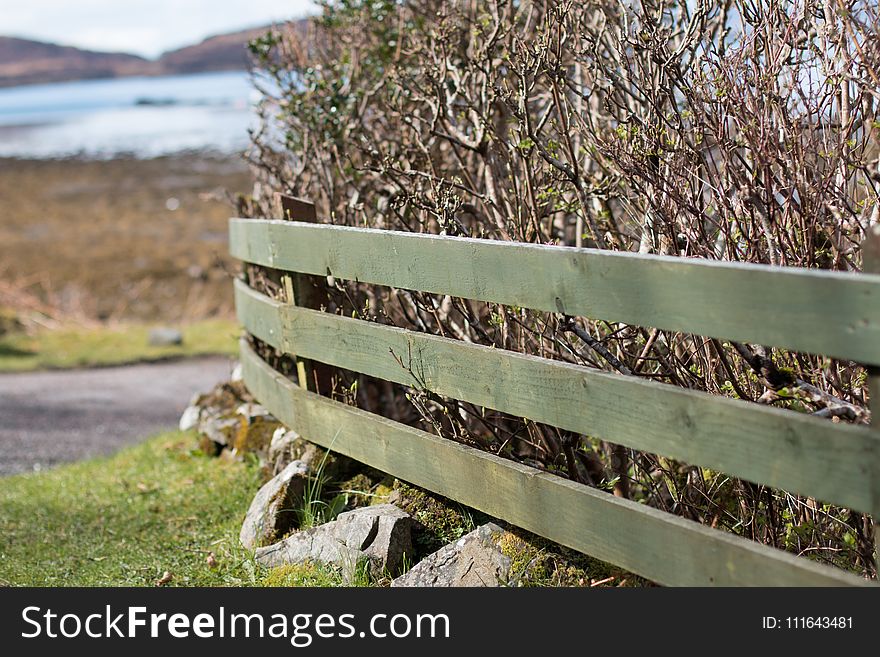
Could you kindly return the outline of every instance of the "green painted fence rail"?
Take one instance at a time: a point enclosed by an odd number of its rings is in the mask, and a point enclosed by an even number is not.
[[[230,224],[231,255],[249,262],[280,269],[340,278],[586,317],[766,345],[880,366],[880,275],[831,272],[538,245],[271,220],[232,220]]]
[[[236,280],[235,293],[238,317],[246,331],[282,352],[415,387],[640,450],[654,453],[872,514],[880,509],[880,434],[873,428],[834,423],[810,416],[570,364],[353,319],[276,301]],[[804,271],[411,234],[285,221],[232,219],[230,223],[231,253],[244,261],[292,272],[324,275],[605,319],[756,342],[873,363],[880,361],[880,276]],[[241,349],[244,381],[260,402],[302,436],[410,482],[661,583],[675,585],[855,585],[872,583],[856,576],[491,455],[316,395],[274,371],[243,341]]]

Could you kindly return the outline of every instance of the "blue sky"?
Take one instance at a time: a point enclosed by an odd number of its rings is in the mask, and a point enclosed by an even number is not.
[[[96,50],[130,52],[153,58],[164,51],[199,41],[206,36],[303,16],[317,11],[312,0],[0,0],[0,35],[24,37]]]

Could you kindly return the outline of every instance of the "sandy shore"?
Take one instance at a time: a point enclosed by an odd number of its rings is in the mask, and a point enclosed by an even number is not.
[[[236,265],[227,253],[226,222],[233,210],[222,200],[223,190],[247,193],[251,187],[250,176],[242,160],[199,155],[183,155],[144,160],[126,158],[102,161],[0,159],[0,305],[14,305],[9,293],[26,295],[75,316],[105,320],[183,321],[232,312],[230,272]]]

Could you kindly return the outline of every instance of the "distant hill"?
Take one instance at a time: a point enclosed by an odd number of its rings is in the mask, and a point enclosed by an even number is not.
[[[150,74],[155,63],[138,56],[121,53],[104,53],[11,37],[0,37],[0,86],[8,86],[82,79],[102,78]]]
[[[162,74],[196,73],[210,71],[246,69],[248,64],[248,52],[246,46],[249,41],[265,33],[270,26],[209,37],[200,43],[164,53],[156,62]]]
[[[132,54],[100,52],[12,37],[0,37],[0,87],[74,80],[123,77],[137,75],[165,75],[227,70],[245,70],[248,62],[247,44],[249,40],[266,32],[268,26],[209,37],[198,44],[163,53],[157,60],[150,60]],[[302,29],[305,21],[297,21],[295,28]]]

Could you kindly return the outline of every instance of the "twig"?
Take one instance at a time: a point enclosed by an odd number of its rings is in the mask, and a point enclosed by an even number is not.
[[[611,366],[619,372],[625,375],[631,375],[634,373],[615,356],[599,341],[594,338],[586,331],[580,327],[572,317],[565,315],[560,323],[560,329],[564,332],[572,332],[585,343],[594,351],[607,361]]]
[[[812,403],[824,405],[825,409],[816,414],[821,417],[844,417],[860,423],[868,423],[870,419],[870,411],[845,401],[788,372],[780,370],[774,362],[760,350],[753,351],[743,343],[731,342],[740,355],[750,366],[768,390],[758,401],[768,403],[779,398],[778,392],[786,388],[794,389]]]

